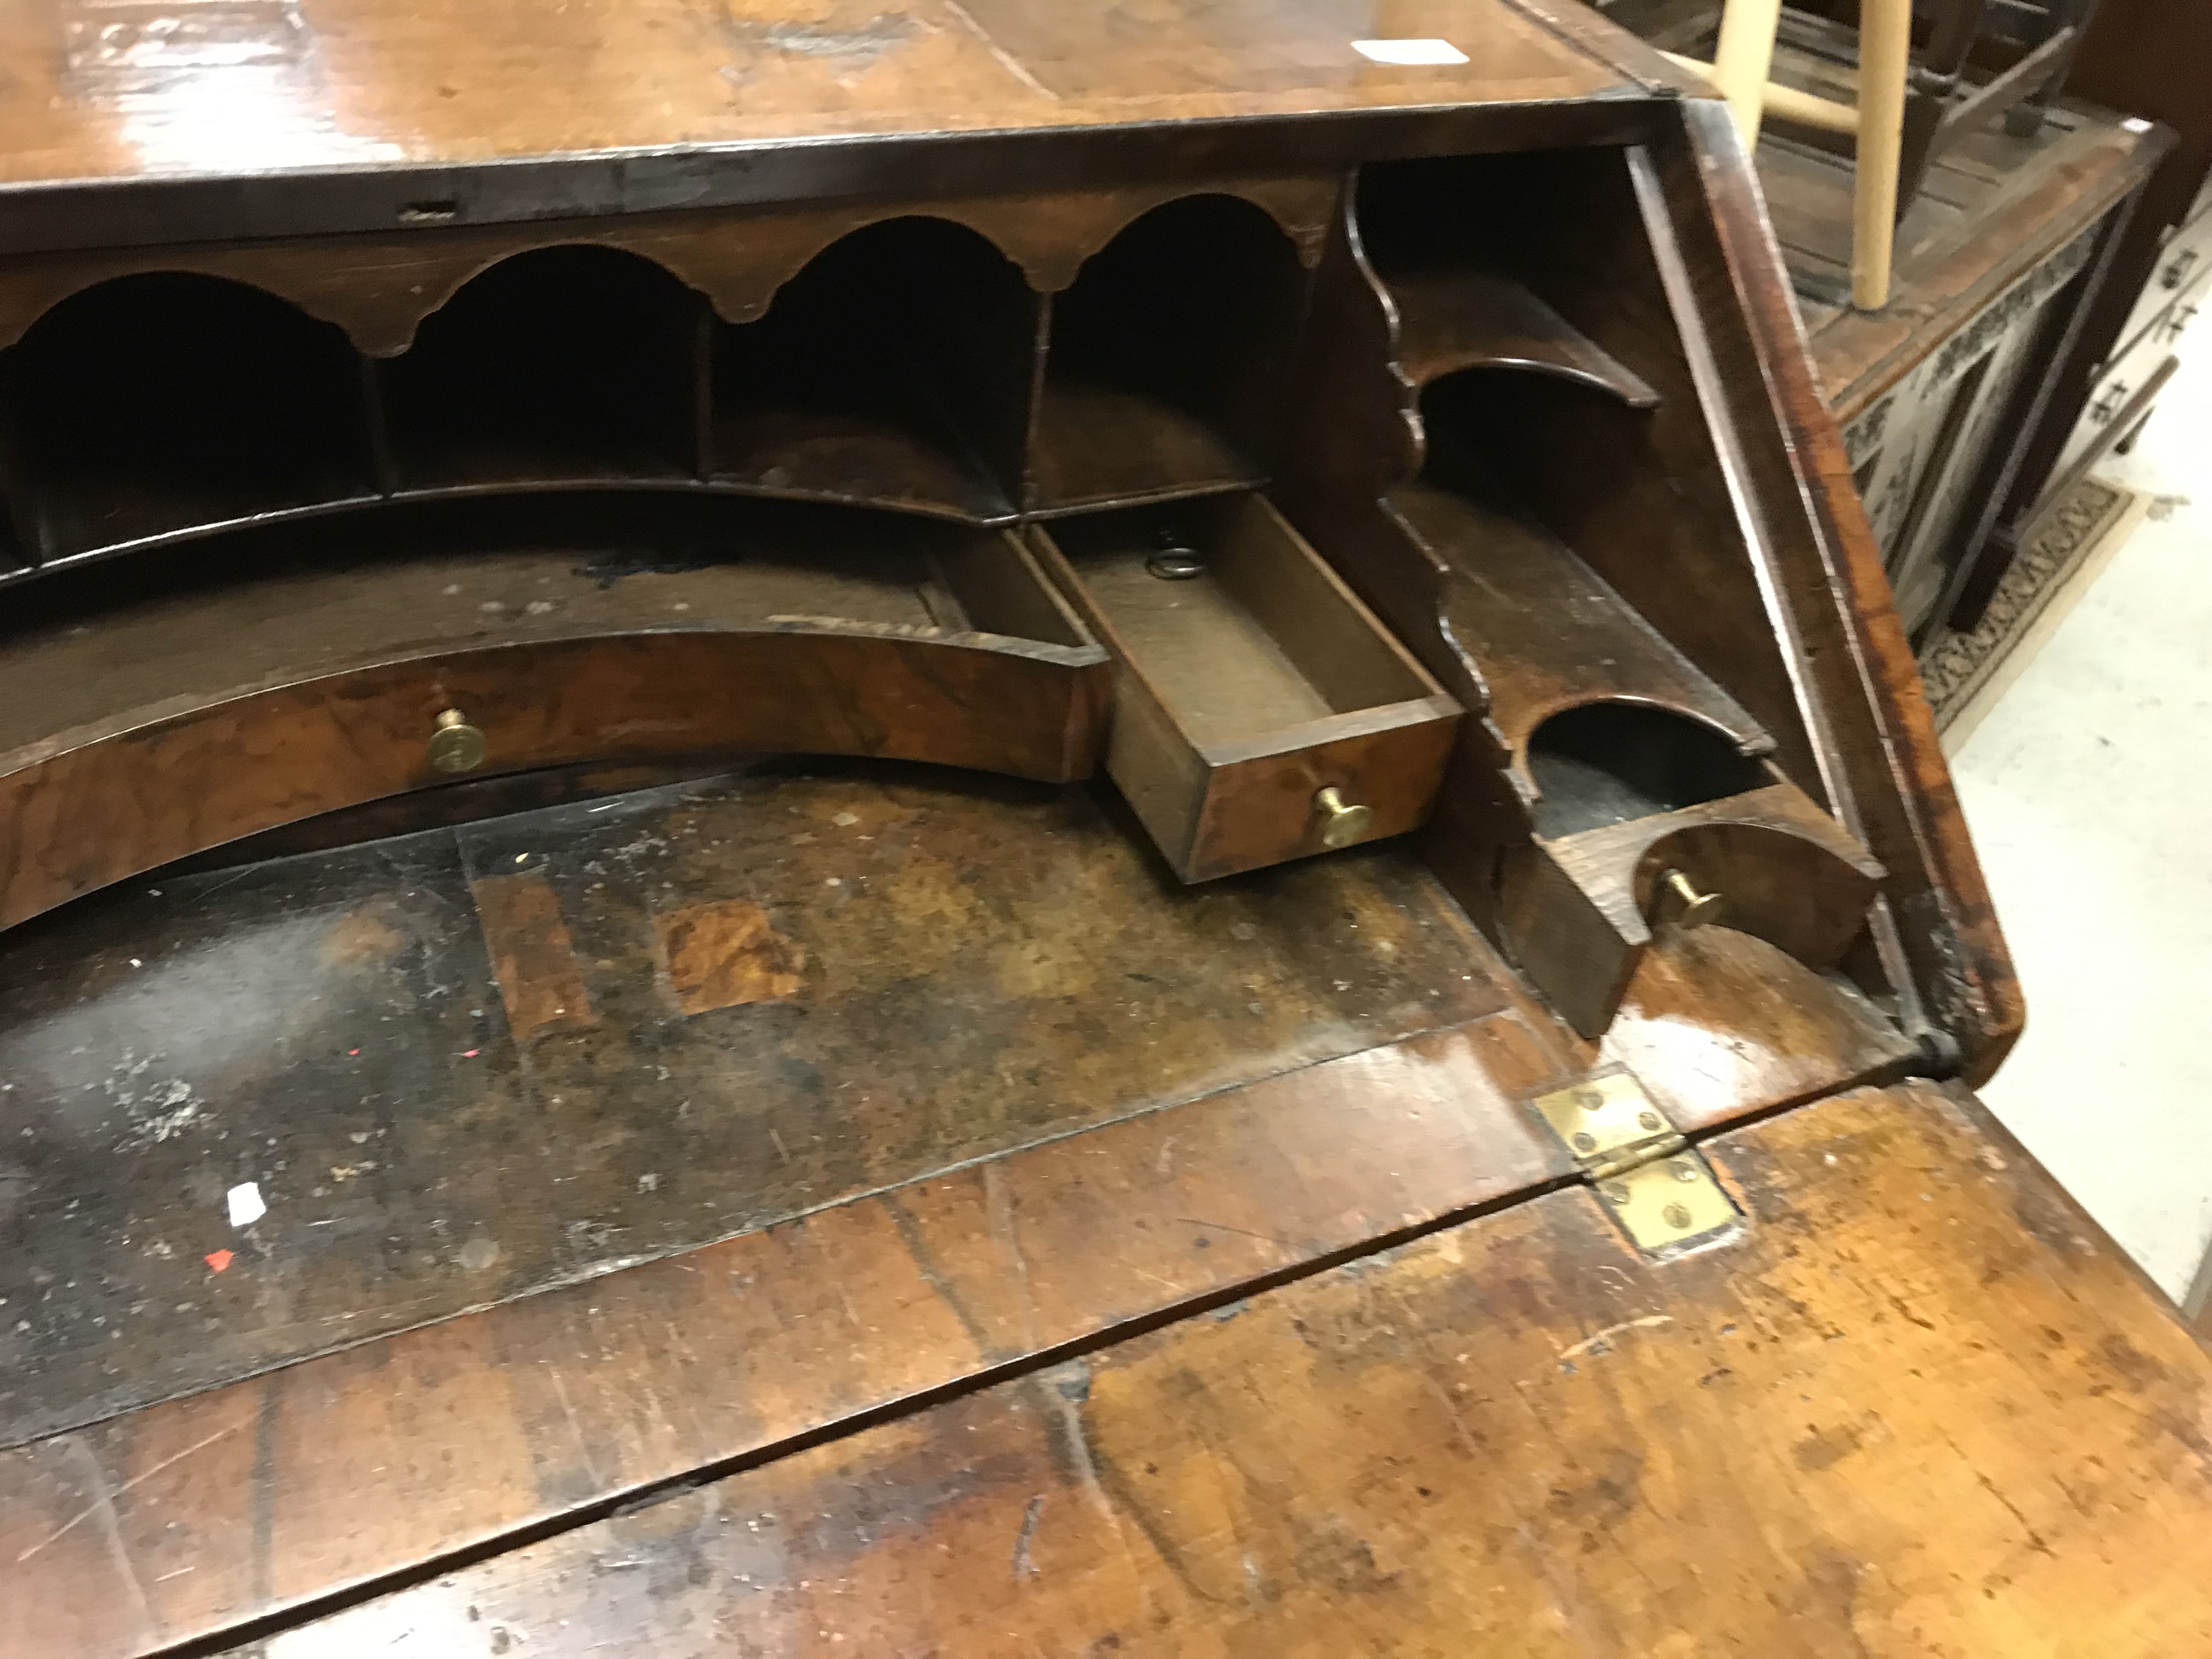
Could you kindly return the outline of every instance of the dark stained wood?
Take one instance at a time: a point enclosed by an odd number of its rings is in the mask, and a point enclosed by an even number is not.
[[[1504,368],[1558,374],[1569,380],[1609,392],[1634,407],[1656,407],[1658,396],[1633,373],[1566,323],[1554,310],[1522,284],[1492,272],[1468,270],[1394,274],[1386,279],[1389,295],[1398,313],[1400,366],[1418,385],[1468,368]]]
[[[1656,1267],[1629,1251],[1590,1193],[1571,1189],[511,1553],[257,1644],[258,1659],[391,1650],[706,1653],[1437,1652],[1472,1641],[1559,1656],[2071,1653],[2150,1659],[2212,1640],[2202,1532],[2212,1523],[2212,1468],[2200,1419],[2212,1358],[2051,1181],[1962,1098],[1918,1085],[1851,1095],[1715,1140],[1707,1149],[1753,1219],[1739,1241]]]
[[[1850,790],[1850,805],[1838,816],[1890,873],[1873,920],[1876,945],[1891,966],[1893,993],[1913,998],[1922,1012],[1906,1029],[1936,1031],[1973,1082],[1987,1079],[2015,1041],[2025,1017],[2020,992],[1943,760],[1909,644],[1899,623],[1836,423],[1803,357],[1785,346],[1799,335],[1796,316],[1741,159],[1717,161],[1691,179],[1679,155],[1663,156],[1657,186],[1703,197],[1705,214],[1681,217],[1687,254],[1700,264],[1714,256],[1737,276],[1744,312],[1717,319],[1712,338],[1723,363],[1748,354],[1769,365],[1764,376],[1723,372],[1712,388],[1727,408],[1756,399],[1790,436],[1777,445],[1765,421],[1746,417],[1733,428],[1744,436],[1738,461],[1771,480],[1799,479],[1813,507],[1809,524],[1770,518],[1768,534],[1799,550],[1771,562],[1796,639],[1796,670],[1838,714],[1823,782]],[[1707,156],[1730,155],[1718,124],[1701,105],[1685,106],[1688,129]],[[1867,708],[1886,738],[1877,746],[1848,736],[1852,703]],[[1825,573],[1817,586],[1806,583],[1808,565]]]
[[[976,1158],[1481,1017],[1504,1005],[1504,971],[1405,850],[1389,847],[1187,891],[1090,795],[935,770],[781,769],[533,813],[324,856],[154,879],[1,936],[0,1079],[10,1084],[8,1166],[35,1195],[23,1223],[41,1243],[0,1268],[9,1316],[0,1332],[0,1441],[19,1439],[636,1259],[679,1250]],[[222,1188],[253,1179],[273,1208],[248,1242],[226,1227]],[[190,1018],[235,995],[251,1007],[223,1019]],[[242,1259],[215,1275],[202,1257],[222,1247]]]
[[[578,565],[576,551],[556,549],[502,559],[428,558],[197,592],[103,613],[97,631],[70,618],[10,643],[0,707],[0,926],[9,925],[129,874],[301,817],[441,781],[426,748],[441,710],[458,708],[486,733],[489,769],[514,771],[587,760],[754,750],[866,754],[963,765],[1054,781],[1087,775],[1098,745],[1105,657],[1068,615],[1056,612],[1025,552],[1002,537],[968,574],[971,603],[955,629],[937,626],[922,598],[932,543],[909,523],[778,515],[746,520],[752,558],[729,542],[691,574],[627,576],[621,562]],[[1054,626],[1057,638],[1024,641],[987,631],[996,609],[1015,624]],[[251,643],[237,639],[241,617],[258,610],[289,620]],[[1027,601],[996,597],[1026,583]]]
[[[20,187],[0,229],[13,247],[82,246],[222,234],[336,232],[840,195],[994,173],[1018,156],[1056,188],[1096,179],[1103,155],[1180,153],[1177,122],[1221,122],[1203,157],[1218,168],[1342,156],[1341,143],[1490,149],[1545,131],[1622,140],[1663,102],[1609,58],[1647,53],[1603,26],[1559,28],[1497,0],[1449,0],[1425,9],[1417,26],[1459,41],[1463,66],[1387,66],[1351,49],[1381,22],[1368,7],[1331,3],[1286,17],[1216,4],[1176,9],[1134,33],[1085,11],[1037,19],[1026,5],[912,0],[888,9],[841,1],[804,21],[750,3],[706,17],[675,0],[546,16],[533,4],[496,4],[451,13],[374,0],[309,15],[280,0],[241,4],[167,34],[134,17],[105,30],[71,0],[44,0],[13,20],[3,44],[21,88],[0,122],[6,181]],[[1348,117],[1332,131],[1291,118],[1325,111]],[[88,201],[70,184],[96,178],[115,188]]]
[[[708,1494],[957,1421],[957,1489],[984,1504],[1015,1595],[1090,1581],[1083,1617],[1025,1624],[974,1583],[954,1608],[886,1518],[933,1511],[934,1452],[866,1476],[874,1518],[781,1553],[909,1620],[807,1626],[802,1651],[1192,1644],[1125,1618],[1185,1619],[1185,1589],[1238,1618],[1224,1650],[1438,1645],[1427,1595],[1518,1527],[1548,1571],[1504,1593],[1632,1627],[1563,1572],[1619,1556],[1570,1492],[1630,1414],[1616,1399],[1563,1443],[1512,1431],[1502,1488],[1455,1480],[1432,1528],[1387,1480],[1322,1483],[1325,1527],[1286,1480],[1241,1559],[1206,1553],[1237,1508],[1183,1473],[1238,1464],[1229,1423],[1267,1421],[1276,1473],[1324,1419],[1335,1452],[1438,1460],[1438,1379],[1403,1364],[1405,1333],[1496,1340],[1495,1300],[1562,1378],[1623,1333],[1579,1312],[1678,1285],[1683,1328],[1770,1273],[1856,1319],[1858,1303],[1791,1219],[1816,1212],[1849,1247],[1967,1145],[1930,1084],[1838,1106],[1837,1091],[1995,1064],[2018,1003],[1729,118],[1594,14],[1487,1],[1062,11],[1013,0],[522,15],[240,0],[185,20],[36,15],[0,26],[0,136],[35,131],[0,203],[0,1083],[14,1136],[0,1159],[0,1655],[97,1659],[316,1640],[316,1620],[570,1547]],[[1742,1245],[1653,1268],[1618,1238],[1532,1098],[1625,1066],[1680,1133],[1712,1145],[1751,1221]],[[1213,1387],[1162,1344],[1297,1336],[1279,1311],[1445,1264],[1359,1335],[1376,1366],[1278,1367],[1285,1411],[1165,1404],[1146,1366]],[[1136,1515],[1075,1433],[1054,1486],[992,1412],[1092,1368],[1132,1379],[1133,1479],[1177,1492],[1113,1545],[1052,1519],[1080,1494]],[[605,1622],[668,1573],[611,1559],[442,1646],[675,1648],[689,1636]],[[1533,850],[1613,932],[1598,1008],[1565,994],[1511,872]],[[1778,1632],[1817,1635],[1760,1549],[1697,1540]],[[1678,927],[1669,872],[1740,900],[1741,926]],[[1662,1447],[1706,1396],[1676,1378],[1633,1432]],[[1378,64],[1355,41],[1437,37],[1462,64]],[[257,133],[249,161],[188,129],[192,100]],[[1767,1145],[1821,1150],[1822,1185],[1775,1176]],[[1730,1419],[1795,1413],[1773,1372]],[[459,784],[433,763],[482,733],[487,757]],[[1955,1204],[1890,1231],[1969,1225]],[[1036,1396],[1079,1430],[1080,1389]],[[243,1182],[268,1212],[229,1223]]]
[[[1722,732],[1747,754],[1771,750],[1772,739],[1733,697],[1704,674],[1555,536],[1523,515],[1482,498],[1480,484],[1465,490],[1423,483],[1395,489],[1389,503],[1431,555],[1474,577],[1452,589],[1444,615],[1446,627],[1481,665],[1491,696],[1487,712],[1528,788],[1528,744],[1548,719],[1577,707],[1606,699],[1666,708]]]
[[[1793,785],[1778,781],[1746,793],[1538,837],[1508,854],[1500,878],[1501,933],[1510,957],[1534,978],[1567,1022],[1588,1036],[1605,1033],[1654,934],[1668,924],[1672,880],[1686,881],[1692,891],[1719,899],[1729,927],[1766,941],[1814,970],[1836,968],[1863,932],[1868,908],[1885,872]]]

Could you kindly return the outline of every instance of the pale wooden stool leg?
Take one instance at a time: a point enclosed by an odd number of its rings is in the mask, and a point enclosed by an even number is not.
[[[1911,48],[1911,0],[1861,0],[1852,271],[1853,306],[1863,310],[1880,310],[1889,297],[1902,131]]]
[[[1747,150],[1755,145],[1765,105],[1778,27],[1781,0],[1725,0],[1711,76],[1713,82],[1729,104]]]

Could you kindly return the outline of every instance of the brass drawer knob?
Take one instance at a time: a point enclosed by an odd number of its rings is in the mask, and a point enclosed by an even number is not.
[[[1315,798],[1315,809],[1323,818],[1320,838],[1325,848],[1340,848],[1352,845],[1365,837],[1370,830],[1373,814],[1370,806],[1346,800],[1340,787],[1331,786],[1321,789]]]
[[[488,752],[487,738],[482,730],[470,723],[461,710],[448,708],[436,717],[435,727],[428,741],[428,758],[431,765],[441,772],[457,773],[470,771],[482,763]]]
[[[1723,894],[1699,890],[1686,874],[1680,870],[1668,870],[1662,878],[1669,899],[1670,920],[1676,927],[1686,929],[1718,923],[1727,912],[1728,904]]]

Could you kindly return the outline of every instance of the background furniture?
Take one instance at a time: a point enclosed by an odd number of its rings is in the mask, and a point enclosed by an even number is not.
[[[2023,527],[2023,501],[2042,512],[2057,501],[2051,468],[2080,409],[2078,340],[2116,304],[2104,285],[2124,251],[2134,259],[2133,209],[2174,138],[2155,125],[2072,98],[2013,106],[2042,112],[2007,125],[1985,104],[1978,125],[1954,124],[1898,222],[1892,304],[1880,315],[1851,307],[1852,220],[1857,185],[1845,150],[1811,129],[1767,123],[1756,159],[1771,218],[1804,313],[1808,335],[1916,647],[1931,654],[2002,572],[1981,554],[2008,545]],[[1846,103],[1855,95],[1856,29],[1816,10],[1790,8],[1780,13],[1773,77],[1795,94]],[[1709,0],[1609,9],[1660,46],[1691,45],[1711,37],[1718,11]],[[2046,11],[2030,17],[2008,8],[1989,13],[1984,51],[2033,50],[2064,24]],[[1955,100],[2004,76],[2004,64],[1970,60]]]
[[[1771,80],[1773,49],[1782,15],[1778,0],[1729,0],[1723,5],[1710,64],[1672,52],[1674,61],[1710,74],[1735,113],[1747,145],[1756,143],[1764,114],[1772,113],[1778,130],[1828,148],[1842,139],[1854,165],[1852,299],[1861,309],[1880,310],[1889,298],[1893,222],[1909,210],[1930,165],[1961,138],[2002,112],[2008,133],[2029,137],[2040,127],[2044,109],[2062,88],[2094,0],[2073,0],[2057,7],[2014,8],[2040,20],[2016,61],[1984,80],[1969,82],[1962,71],[1986,23],[1984,0],[1942,0],[1929,10],[1925,41],[1916,59],[1911,46],[1913,16],[1908,0],[1863,0],[1858,9],[1850,101],[1837,101]]]
[[[2111,278],[2094,299],[2075,339],[2051,367],[2051,395],[2027,443],[2023,460],[1992,532],[1978,551],[1949,622],[1971,629],[2011,564],[2082,477],[2143,426],[2176,363],[2175,349],[2212,292],[2212,78],[2202,71],[2212,52],[2212,10],[2187,0],[2108,0],[2083,45],[2075,82],[2083,97],[2163,125],[2175,136],[2172,147],[2144,188],[2141,204],[2112,257]]]

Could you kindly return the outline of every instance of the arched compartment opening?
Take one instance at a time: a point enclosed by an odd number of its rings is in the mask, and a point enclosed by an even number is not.
[[[359,359],[342,331],[258,289],[205,275],[163,271],[119,277],[80,292],[52,308],[0,361],[11,464],[8,483],[25,552],[39,562],[67,559],[158,537],[375,494],[375,471]]]
[[[1170,202],[1136,219],[1085,264],[1073,286],[1053,298],[1046,370],[1032,452],[1032,505],[1046,511],[1115,500],[1152,499],[1256,485],[1272,461],[1306,291],[1306,276],[1288,237],[1263,210],[1238,198],[1211,194]]]
[[[1769,781],[1760,763],[1742,754],[1732,739],[1703,721],[1650,704],[1602,701],[1565,710],[1542,721],[1528,741],[1528,770],[1540,795],[1535,805],[1535,833],[1547,839],[1674,811],[1749,792]]]
[[[1014,264],[978,233],[945,220],[916,216],[885,221],[851,234],[824,250],[781,289],[768,313],[752,323],[714,328],[711,476],[773,494],[874,502],[933,514],[984,520],[1010,517],[1022,471],[1041,301]]]
[[[409,351],[378,366],[387,429],[402,489],[602,482],[670,483],[697,476],[703,297],[650,260],[616,249],[573,244],[520,253],[479,273],[421,325]]]

